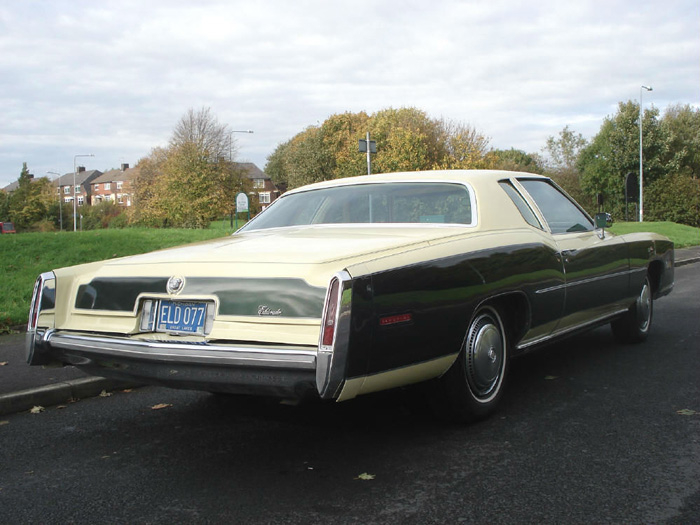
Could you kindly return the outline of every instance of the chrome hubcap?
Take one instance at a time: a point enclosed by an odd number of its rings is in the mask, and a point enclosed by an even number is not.
[[[490,316],[484,315],[475,321],[470,331],[467,343],[467,377],[470,387],[477,398],[485,398],[492,394],[498,387],[503,369],[504,355],[504,342],[498,327]]]
[[[636,307],[637,311],[637,316],[640,330],[644,332],[648,329],[650,323],[651,311],[651,290],[646,281],[638,298]]]

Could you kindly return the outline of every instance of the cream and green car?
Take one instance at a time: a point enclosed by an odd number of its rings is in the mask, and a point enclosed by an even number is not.
[[[227,238],[142,255],[55,270],[39,276],[35,287],[27,334],[27,360],[32,365],[55,363],[74,365],[94,375],[187,389],[342,401],[377,391],[426,381],[438,412],[456,420],[471,420],[491,414],[502,396],[510,357],[576,332],[610,322],[617,339],[630,342],[644,341],[651,327],[654,299],[669,293],[673,286],[673,243],[656,234],[613,235],[607,231],[605,213],[593,219],[547,177],[506,171],[433,171],[364,176],[320,183],[289,191],[235,234]]]

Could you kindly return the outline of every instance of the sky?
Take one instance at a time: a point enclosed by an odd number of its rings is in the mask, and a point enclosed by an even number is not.
[[[155,147],[166,146],[177,122],[189,109],[209,108],[218,121],[233,130],[255,133],[233,133],[238,161],[255,162],[262,170],[274,149],[311,125],[319,125],[333,114],[364,111],[370,114],[389,108],[416,107],[431,116],[469,125],[489,138],[492,148],[540,153],[548,137],[557,135],[565,126],[589,139],[596,135],[605,118],[615,114],[619,101],[639,100],[642,84],[654,89],[643,93],[643,105],[664,111],[669,105],[688,104],[700,108],[700,2],[696,0],[579,0],[575,1],[427,0],[256,0],[136,0],[0,0],[0,189],[18,178],[24,161],[36,177],[73,172],[74,163],[102,171],[137,162]]]

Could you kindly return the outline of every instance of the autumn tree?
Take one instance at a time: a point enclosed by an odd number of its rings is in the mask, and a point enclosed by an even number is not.
[[[293,188],[311,182],[367,174],[366,157],[358,152],[358,141],[366,138],[367,131],[377,146],[377,153],[372,155],[372,173],[385,172],[488,167],[488,139],[469,126],[448,121],[432,119],[424,112],[415,108],[389,108],[369,116],[364,112],[332,115],[322,125],[309,127],[288,141],[279,145],[269,157],[265,170],[278,186]]]
[[[210,222],[233,210],[236,192],[249,192],[251,184],[239,165],[226,159],[225,153],[232,152],[231,136],[227,126],[221,125],[207,108],[196,112],[189,110],[176,126],[168,148],[155,148],[148,157],[140,160],[138,164],[139,172],[134,184],[135,190],[135,203],[132,219],[136,222],[154,226],[171,226],[197,228],[207,228]]]

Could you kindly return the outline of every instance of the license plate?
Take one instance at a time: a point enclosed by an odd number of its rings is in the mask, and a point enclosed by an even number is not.
[[[205,323],[207,316],[207,304],[202,302],[185,302],[161,301],[156,324],[156,331],[161,332],[184,334],[204,334]]]

